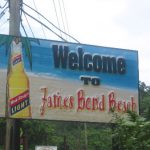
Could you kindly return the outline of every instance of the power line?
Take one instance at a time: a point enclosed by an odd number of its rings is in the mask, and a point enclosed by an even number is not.
[[[23,14],[24,16],[28,25],[31,32],[34,38],[35,38],[34,34],[31,27],[27,17],[24,12]],[[23,24],[22,19],[21,19],[21,25],[26,36],[27,37],[28,37],[27,33]],[[21,8],[24,8],[23,7],[23,1],[21,0]],[[22,9],[21,10],[21,18],[22,18]]]
[[[26,20],[27,22],[31,32],[34,38],[35,37],[29,22],[26,16],[25,13],[23,13]],[[25,31],[25,28],[24,28],[23,24],[22,24],[24,31]],[[21,22],[22,23],[22,22]],[[25,32],[26,33],[26,32]]]
[[[34,36],[34,34],[31,27],[29,22],[26,16],[27,15],[31,18],[35,20],[36,21],[41,24],[42,28],[44,27],[48,29],[53,33],[59,37],[61,39],[65,41],[68,41],[66,40],[62,37],[62,33],[67,36],[71,38],[78,43],[80,43],[79,41],[70,35],[63,31],[59,28],[56,26],[41,14],[36,10],[27,5],[28,4],[23,3],[23,1],[21,1],[21,5],[23,5],[23,4],[34,11],[39,15],[39,17],[38,17],[39,19],[36,19],[36,18],[32,16],[28,13],[24,11],[21,6],[21,10],[22,9],[21,14],[23,10],[23,12],[24,12],[24,15],[30,29],[33,36]],[[40,15],[42,18],[43,18],[49,23],[56,29],[60,32],[61,32],[61,36],[54,31],[49,27],[40,21]],[[4,8],[2,12],[0,14],[0,19],[5,15],[6,11],[8,8],[7,4],[9,3],[7,1],[3,7]],[[25,28],[23,26],[23,22],[22,25],[24,31],[25,33]],[[43,31],[44,34],[44,29],[42,29]],[[35,7],[37,10],[36,6],[36,4]],[[3,26],[2,24],[1,27]],[[35,4],[35,2],[33,3]],[[64,9],[65,11],[65,8]],[[57,17],[58,19],[58,16]]]
[[[59,0],[58,1],[60,11],[61,17],[63,28],[64,31],[66,32],[64,21],[62,13],[61,4]]]
[[[2,6],[0,6],[0,8],[4,8],[8,3],[8,1]]]
[[[60,30],[60,25],[57,12],[56,5],[55,6],[55,1],[53,0],[53,2],[55,13],[57,21],[57,23]],[[61,30],[60,32],[61,37],[62,35]]]
[[[8,11],[8,6],[7,7],[5,7],[7,3],[3,6],[4,9],[3,9],[3,11],[0,13],[0,19],[2,19],[5,14],[6,14],[7,11]],[[6,21],[0,24],[0,28],[2,28],[8,22],[8,19]],[[2,7],[1,7],[2,8]],[[5,8],[4,7],[5,7]]]
[[[0,14],[0,19],[5,15],[6,11],[8,8],[7,6],[4,10],[3,8],[3,10]]]
[[[46,18],[40,13],[36,11],[36,10],[24,3],[23,4],[37,13],[49,23],[58,30],[62,32],[64,34],[71,38],[78,43],[81,43],[79,41],[70,35],[60,29]],[[42,22],[38,20],[37,22],[41,23],[39,22],[41,22],[45,28],[46,25],[42,23]],[[57,36],[60,37],[61,39],[65,39],[63,38],[61,36]],[[35,18],[30,15],[29,16],[33,19],[33,18]],[[26,14],[28,14],[27,11]],[[37,20],[36,17],[35,19]],[[51,28],[50,30],[52,30]],[[23,9],[23,11],[24,11],[24,10]],[[46,28],[47,28],[47,27],[46,26]],[[49,27],[48,26],[48,28],[49,28]],[[65,41],[66,41],[67,40],[65,40]]]
[[[68,21],[67,17],[66,12],[64,1],[65,0],[62,0],[63,7],[64,11],[65,18],[67,29],[68,34],[69,34],[69,30]]]
[[[43,26],[41,23],[41,26],[45,39],[46,37]],[[34,5],[36,12],[37,10],[37,8],[34,0],[33,0]],[[40,21],[40,17],[38,13],[38,18]]]
[[[28,37],[27,33],[22,22],[21,21],[21,25],[23,29],[26,36],[27,37]]]
[[[58,34],[55,32],[50,28],[46,25],[44,24],[39,20],[32,16],[28,13],[26,11],[22,10],[24,13],[34,20],[41,24],[46,28],[56,35],[57,36],[64,41],[65,41],[68,42]]]

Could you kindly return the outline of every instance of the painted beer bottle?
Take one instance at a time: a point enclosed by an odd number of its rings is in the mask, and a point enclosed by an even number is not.
[[[23,58],[22,53],[22,44],[19,38],[17,37],[15,37],[12,42],[11,47],[11,54],[9,64],[9,68],[7,80],[7,90],[8,96],[7,94],[8,100],[9,116],[13,118],[31,118],[31,108],[30,104],[29,85],[29,79],[24,70]]]

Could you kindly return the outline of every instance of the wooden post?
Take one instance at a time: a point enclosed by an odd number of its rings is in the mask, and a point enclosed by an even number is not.
[[[8,109],[8,100],[6,96],[6,114],[7,118],[6,123],[6,135],[5,150],[19,150],[20,148],[20,141],[19,124],[19,120],[11,119],[9,118]],[[9,23],[9,34],[15,36],[20,36],[20,19],[21,21],[20,11],[22,0],[9,0],[9,10],[10,14]]]
[[[89,149],[88,148],[88,144],[87,135],[87,126],[86,122],[84,122],[84,126],[85,136],[85,150]]]

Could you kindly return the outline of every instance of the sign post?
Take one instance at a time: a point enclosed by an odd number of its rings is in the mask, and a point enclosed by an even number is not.
[[[6,97],[6,114],[7,118],[6,123],[6,135],[5,150],[14,150],[21,149],[19,148],[20,146],[20,142],[19,125],[20,120],[19,122],[19,120],[11,119],[8,118],[8,100]],[[10,0],[9,3],[10,18],[9,27],[9,34],[15,36],[20,36],[20,22],[21,18],[20,15],[20,11],[22,0]]]

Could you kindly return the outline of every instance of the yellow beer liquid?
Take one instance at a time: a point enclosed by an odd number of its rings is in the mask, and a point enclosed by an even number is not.
[[[9,74],[8,75],[8,82],[7,80],[8,86],[8,96],[10,113],[10,117],[15,118],[31,118],[31,109],[29,96],[28,96],[28,100],[22,101],[21,103],[17,104],[16,104],[12,107],[11,108],[10,104],[17,103],[18,100],[20,99],[24,99],[25,95],[22,95],[22,93],[27,93],[25,94],[27,95],[29,95],[29,80],[28,77],[24,71],[23,62],[21,53],[14,53],[11,57],[11,61]],[[15,60],[18,56],[19,60],[17,63],[14,63]],[[11,100],[14,98],[15,98],[15,100]]]

